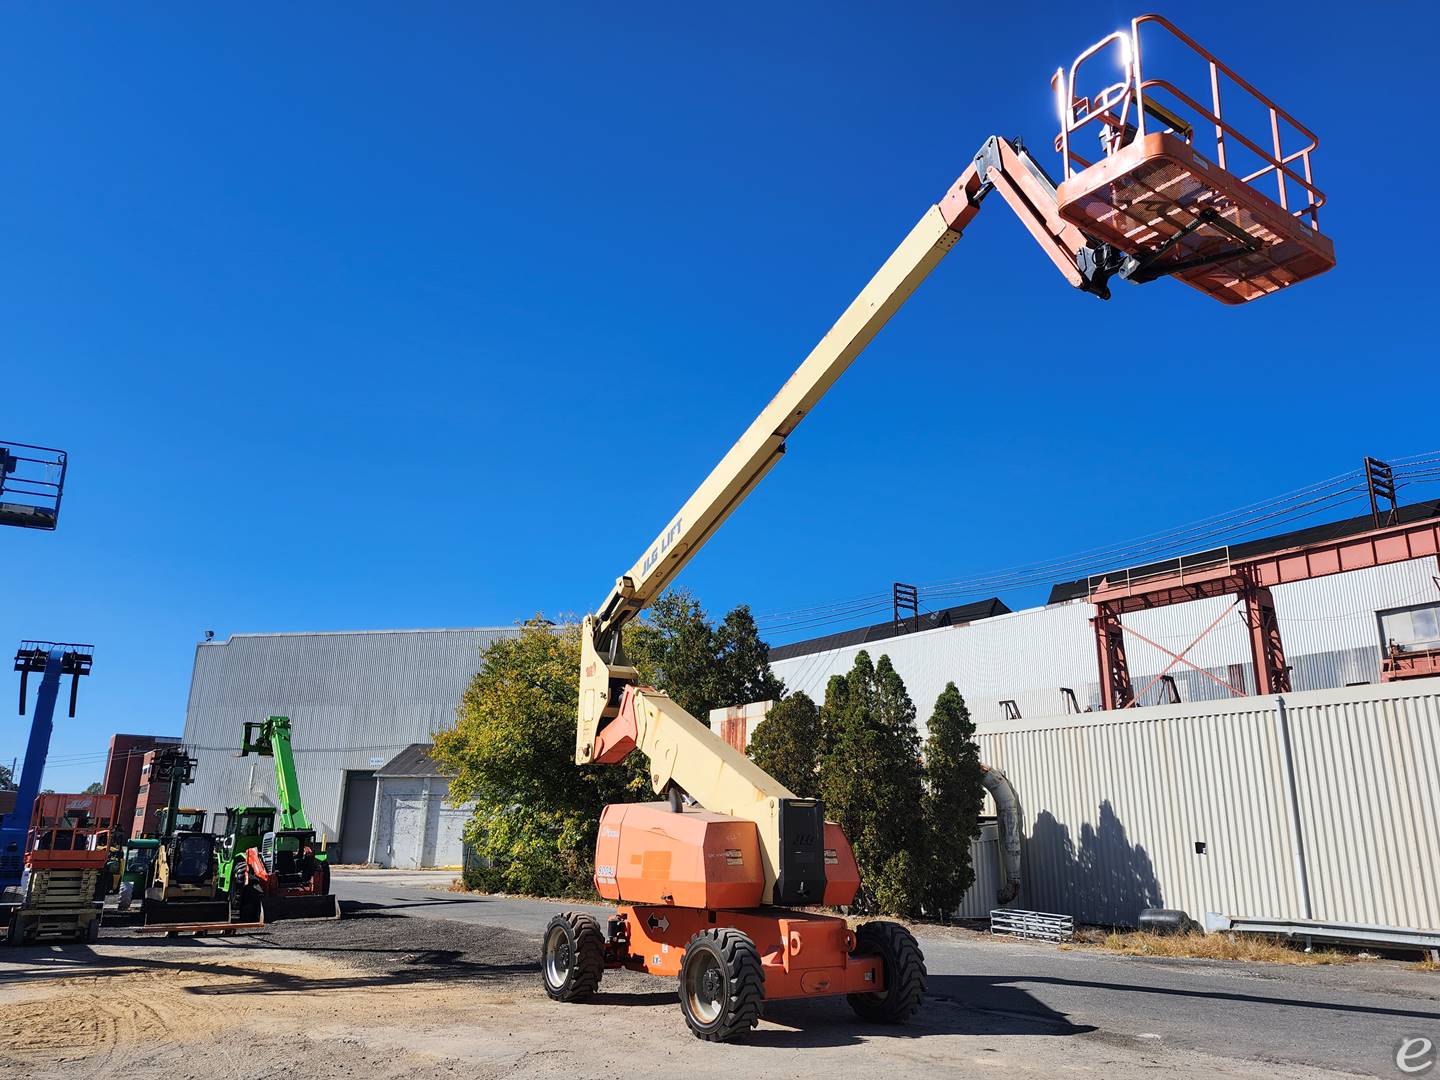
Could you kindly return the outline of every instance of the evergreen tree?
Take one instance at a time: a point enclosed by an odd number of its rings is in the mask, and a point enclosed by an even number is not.
[[[863,650],[841,686],[831,679],[823,722],[827,735],[820,786],[828,817],[840,823],[853,847],[865,887],[856,903],[863,908],[912,917],[921,911],[924,877],[926,837],[921,809],[924,794],[919,737],[914,725],[915,708],[887,656],[875,666]]]
[[[769,700],[779,700],[784,690],[783,683],[769,671],[768,645],[761,640],[748,606],[740,605],[727,614],[718,626],[713,626],[698,601],[686,589],[669,590],[650,609],[646,618],[627,627],[626,650],[630,659],[655,686],[665,691],[685,710],[704,722],[712,709]]]
[[[953,682],[948,683],[936,701],[929,723],[924,755],[926,786],[924,819],[928,838],[923,904],[927,913],[933,917],[946,918],[955,910],[975,879],[970,857],[971,840],[978,834],[983,795],[978,745],[975,741],[975,727],[961,694]]]
[[[882,655],[876,666],[875,714],[883,733],[882,750],[889,783],[887,798],[895,806],[905,808],[887,832],[887,857],[873,887],[878,906],[884,910],[911,917],[918,916],[923,899],[924,869],[927,864],[928,837],[921,809],[924,797],[924,775],[921,754],[921,739],[916,727],[916,709],[901,679],[887,656]]]
[[[717,661],[709,693],[713,708],[763,701],[780,701],[784,691],[783,682],[771,672],[769,664],[769,646],[759,638],[758,629],[748,605],[740,605],[730,611],[712,633]],[[703,718],[708,714],[694,714]]]
[[[716,681],[717,656],[713,630],[700,603],[686,590],[668,590],[650,608],[645,619],[631,624],[625,642],[627,655],[656,687],[665,691],[686,711],[700,719],[708,719],[712,691]]]
[[[833,720],[843,715],[848,707],[849,693],[847,676],[835,675],[829,679],[820,712],[821,750],[822,766],[825,757],[829,752],[838,729]]]
[[[751,737],[747,751],[752,760],[796,795],[803,798],[814,797],[819,789],[819,769],[821,754],[820,713],[813,700],[803,693],[796,692],[775,703]]]
[[[827,817],[840,824],[854,850],[864,880],[868,862],[861,861],[862,853],[869,850],[864,832],[868,819],[865,812],[869,794],[865,782],[868,772],[861,764],[871,755],[874,732],[867,729],[868,710],[864,703],[872,694],[874,671],[868,653],[860,651],[849,674],[833,676],[828,684],[821,722],[825,737],[820,786]]]

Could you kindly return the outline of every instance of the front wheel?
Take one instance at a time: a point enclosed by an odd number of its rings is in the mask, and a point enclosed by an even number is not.
[[[605,964],[604,939],[597,921],[588,914],[565,912],[552,918],[547,926],[543,940],[541,971],[545,991],[552,999],[565,1002],[581,1000],[595,992],[602,978]]]
[[[856,932],[856,954],[877,956],[881,960],[885,986],[881,991],[848,995],[846,999],[859,1017],[870,1022],[896,1024],[905,1022],[917,1011],[925,994],[927,974],[922,953],[913,935],[904,927],[895,923],[879,921],[863,924]]]
[[[706,1041],[730,1041],[746,1033],[759,1022],[764,994],[764,976],[759,954],[753,941],[741,931],[730,927],[704,930],[695,935],[687,945],[679,976],[679,994],[682,1013],[692,1033]]]
[[[248,867],[243,863],[238,863],[232,868],[230,889],[228,894],[229,906],[229,918],[231,922],[245,923],[255,921],[258,915],[256,898],[252,894],[249,882]]]

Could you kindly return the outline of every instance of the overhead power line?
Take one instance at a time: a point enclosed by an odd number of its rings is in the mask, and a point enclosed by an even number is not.
[[[1350,504],[1365,505],[1369,496],[1365,471],[1362,467],[1274,497],[1153,534],[1060,557],[920,585],[921,595],[930,604],[991,596],[1001,591],[1069,581],[1144,563],[1162,561],[1275,532],[1318,515],[1335,512]],[[765,636],[793,639],[826,627],[883,621],[890,610],[891,594],[887,591],[756,615],[757,626]],[[1440,483],[1440,450],[1391,460],[1397,489]]]

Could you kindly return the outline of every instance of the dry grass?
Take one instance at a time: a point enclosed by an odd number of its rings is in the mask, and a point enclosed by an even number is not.
[[[1415,964],[1416,970],[1432,972],[1440,971],[1440,962],[1428,956]]]
[[[1300,945],[1285,940],[1250,934],[1200,933],[1165,935],[1142,931],[1130,932],[1101,932],[1076,943],[1126,955],[1206,959],[1298,965],[1322,965],[1355,962],[1363,958],[1358,954],[1318,948],[1307,954]]]

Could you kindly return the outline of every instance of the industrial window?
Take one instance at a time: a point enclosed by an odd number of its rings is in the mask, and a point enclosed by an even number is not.
[[[1440,649],[1440,602],[1376,613],[1379,618],[1383,650],[1387,653],[1392,651],[1413,652]]]

